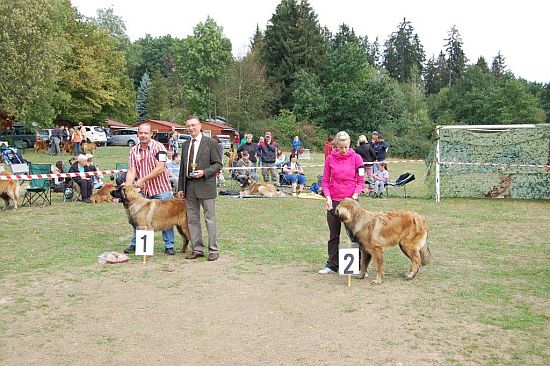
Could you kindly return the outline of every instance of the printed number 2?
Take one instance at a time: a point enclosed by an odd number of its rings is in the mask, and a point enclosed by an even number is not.
[[[147,235],[142,236],[141,238],[143,241],[143,252],[146,253],[147,251],[146,247],[146,243]]]
[[[349,258],[349,260],[348,264],[344,270],[344,274],[353,274],[353,271],[351,270],[350,269],[354,261],[355,257],[353,254],[349,253],[348,253],[344,255],[344,261],[347,261]]]

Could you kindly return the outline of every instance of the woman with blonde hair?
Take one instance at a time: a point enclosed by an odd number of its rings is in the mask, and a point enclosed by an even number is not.
[[[328,259],[326,265],[318,272],[321,274],[337,273],[339,264],[338,261],[338,252],[340,240],[341,224],[340,220],[334,215],[334,210],[343,199],[348,198],[352,198],[356,200],[363,189],[364,183],[364,175],[363,160],[350,146],[351,141],[349,136],[345,131],[341,131],[334,137],[335,147],[325,161],[324,170],[322,180],[322,188],[326,199],[327,221],[329,229],[328,252]]]

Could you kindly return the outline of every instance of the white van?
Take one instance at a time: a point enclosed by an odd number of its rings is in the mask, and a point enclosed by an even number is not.
[[[83,126],[86,130],[86,142],[95,142],[97,146],[102,145],[107,146],[107,137],[105,132],[103,128],[99,126]],[[78,130],[79,126],[75,126],[73,128]]]

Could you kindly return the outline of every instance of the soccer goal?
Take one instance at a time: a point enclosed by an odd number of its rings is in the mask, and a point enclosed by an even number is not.
[[[443,197],[480,197],[534,199],[550,199],[550,124],[520,124],[516,125],[458,125],[440,126],[436,128],[436,138],[435,151],[427,178],[435,180],[430,186],[435,188],[434,194],[437,202]]]

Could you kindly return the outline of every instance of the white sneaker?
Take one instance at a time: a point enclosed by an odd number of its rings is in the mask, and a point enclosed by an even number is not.
[[[330,274],[337,273],[331,269],[327,267],[325,267],[318,271],[319,274]]]

